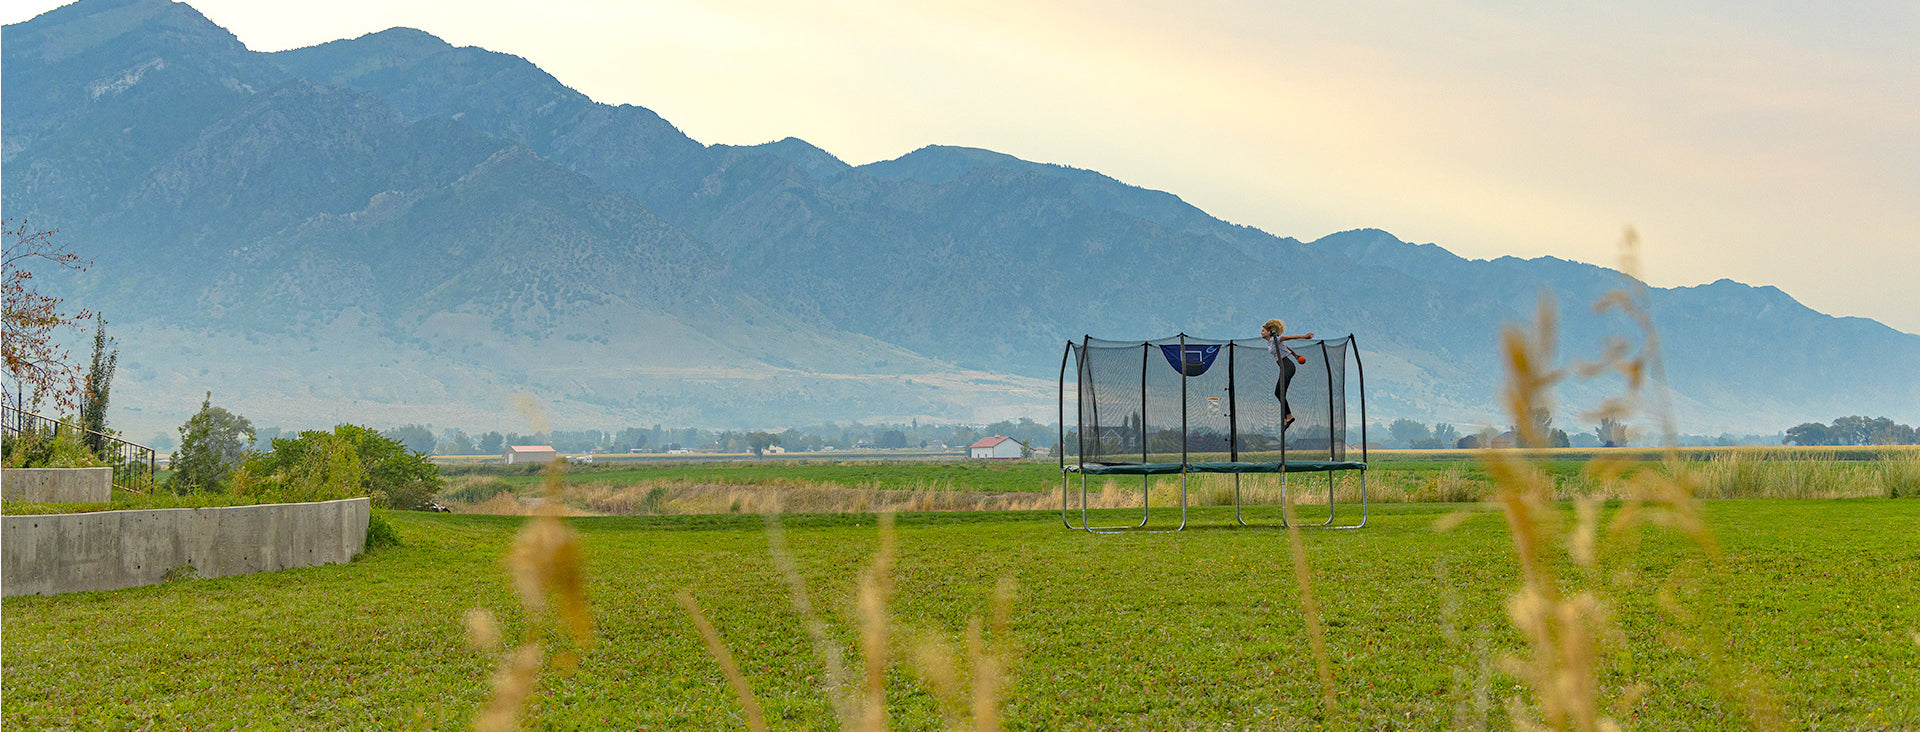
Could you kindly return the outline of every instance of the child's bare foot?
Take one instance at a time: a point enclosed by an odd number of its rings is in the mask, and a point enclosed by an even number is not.
[[[1296,418],[1290,414],[1284,417],[1282,424],[1283,431],[1291,426],[1296,420]]]

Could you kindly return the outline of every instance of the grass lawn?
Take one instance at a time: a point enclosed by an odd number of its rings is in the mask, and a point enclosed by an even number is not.
[[[939,728],[937,704],[915,672],[909,641],[931,633],[957,644],[970,617],[986,615],[997,579],[1017,581],[1009,639],[1018,649],[1001,703],[1008,729],[1403,728],[1507,727],[1507,699],[1523,692],[1500,660],[1523,649],[1503,606],[1519,582],[1511,539],[1498,512],[1478,515],[1441,534],[1433,523],[1460,505],[1380,504],[1366,530],[1305,533],[1339,703],[1324,712],[1284,533],[1230,528],[1232,509],[1197,509],[1192,530],[1176,534],[1094,536],[1061,528],[1057,512],[910,514],[899,518],[888,707],[894,729]],[[522,518],[392,512],[406,545],[380,549],[350,564],[104,592],[4,599],[2,711],[6,729],[463,728],[486,697],[496,656],[467,648],[460,618],[472,607],[494,611],[512,642],[525,628],[501,560]],[[1712,560],[1675,532],[1645,529],[1632,551],[1608,556],[1609,575],[1595,578],[1621,631],[1601,679],[1607,699],[1635,683],[1647,689],[1639,704],[1616,713],[1632,729],[1711,729],[1742,726],[1747,715],[1776,704],[1787,728],[1920,729],[1920,500],[1710,500],[1705,509],[1722,554]],[[570,519],[582,536],[596,641],[574,669],[541,675],[528,726],[539,729],[741,729],[741,711],[674,594],[689,588],[725,639],[775,728],[832,728],[832,710],[819,685],[823,667],[772,563],[759,517],[718,515]],[[853,587],[879,545],[873,516],[787,516],[787,542],[817,605],[855,659]],[[1681,614],[1661,609],[1660,596],[1672,596]]]

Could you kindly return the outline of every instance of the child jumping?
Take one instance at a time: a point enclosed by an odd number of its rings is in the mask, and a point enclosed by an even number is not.
[[[1262,326],[1261,336],[1267,343],[1270,352],[1280,369],[1280,376],[1273,391],[1283,410],[1282,429],[1288,428],[1295,420],[1286,396],[1288,386],[1296,372],[1298,365],[1305,363],[1305,359],[1284,344],[1284,340],[1303,339],[1312,339],[1315,334],[1284,335],[1284,323],[1278,319],[1271,319]]]

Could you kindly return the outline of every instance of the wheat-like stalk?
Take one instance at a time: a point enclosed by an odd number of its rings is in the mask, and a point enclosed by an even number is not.
[[[848,667],[843,647],[831,639],[826,622],[816,613],[810,595],[789,551],[778,514],[765,515],[770,554],[789,590],[791,606],[799,615],[825,667],[821,689],[829,699],[841,729],[850,732],[880,732],[888,728],[885,674],[890,657],[893,622],[888,608],[893,589],[895,534],[893,515],[883,513],[879,518],[880,546],[868,568],[860,576],[856,593],[862,668],[857,680]],[[926,636],[914,644],[913,660],[921,678],[927,682],[952,728],[972,728],[978,730],[996,730],[1000,728],[999,698],[1013,646],[1008,628],[1014,586],[1010,579],[1002,579],[996,587],[992,606],[993,642],[986,640],[979,617],[971,620],[966,631],[968,661],[972,671],[972,685],[963,684],[952,647],[938,637]],[[681,594],[681,601],[734,690],[752,725],[763,724],[761,711],[718,631],[703,617],[688,591]]]
[[[1307,629],[1322,693],[1322,703],[1328,714],[1334,710],[1336,700],[1334,682],[1330,658],[1326,646],[1318,604],[1312,588],[1312,577],[1301,534],[1293,509],[1291,500],[1282,500],[1283,523],[1286,527],[1292,554],[1294,575],[1301,600],[1302,613]]]
[[[516,536],[506,559],[506,569],[522,607],[532,619],[532,635],[512,650],[502,652],[493,679],[489,699],[475,715],[474,729],[492,732],[516,729],[539,674],[546,664],[546,642],[551,635],[567,642],[552,662],[566,668],[577,663],[579,651],[591,641],[591,622],[586,599],[584,573],[578,536],[561,520],[565,485],[564,466],[556,461],[546,467],[542,482],[546,497],[539,514],[528,520]],[[471,644],[489,650],[499,644],[498,626],[490,613],[476,608],[465,617]],[[548,630],[549,622],[559,625],[557,633]]]
[[[678,596],[678,600],[691,618],[702,638],[710,655],[716,659],[736,696],[737,701],[745,712],[748,728],[757,732],[763,732],[767,729],[764,713],[751,688],[719,634],[700,610],[690,591],[683,590]]]
[[[1488,450],[1481,454],[1509,529],[1521,569],[1521,586],[1507,601],[1508,618],[1526,640],[1526,653],[1503,664],[1528,685],[1531,700],[1509,699],[1509,718],[1515,729],[1612,730],[1650,692],[1647,684],[1626,684],[1609,701],[1597,681],[1611,649],[1625,648],[1624,636],[1614,619],[1601,566],[1612,546],[1633,546],[1640,526],[1671,527],[1689,536],[1710,560],[1718,557],[1718,548],[1701,515],[1698,497],[1703,480],[1670,446],[1659,463],[1647,464],[1607,455],[1590,461],[1584,476],[1591,491],[1626,499],[1602,532],[1600,505],[1592,494],[1574,501],[1574,520],[1569,528],[1556,501],[1555,481],[1524,452]],[[1641,329],[1640,348],[1616,339],[1598,360],[1560,368],[1555,359],[1556,322],[1551,297],[1543,295],[1531,328],[1510,325],[1502,333],[1502,361],[1507,371],[1502,402],[1518,429],[1523,447],[1544,444],[1541,415],[1552,413],[1551,388],[1565,379],[1617,374],[1625,380],[1626,393],[1603,401],[1588,417],[1618,419],[1651,411],[1671,447],[1675,440],[1670,405],[1662,381],[1657,332],[1649,315],[1645,285],[1630,277],[1628,285],[1602,298],[1595,308],[1602,312],[1618,310]],[[1763,729],[1776,727],[1779,716],[1763,683],[1744,673],[1717,675],[1737,681],[1722,691],[1745,710],[1750,724]],[[1629,229],[1623,243],[1628,273],[1634,270],[1639,238]],[[1555,571],[1560,550],[1577,574],[1571,581]],[[1669,595],[1661,606],[1682,623],[1688,617]],[[1709,666],[1719,662],[1717,652],[1705,649]],[[1449,517],[1436,527],[1445,529],[1461,520]]]

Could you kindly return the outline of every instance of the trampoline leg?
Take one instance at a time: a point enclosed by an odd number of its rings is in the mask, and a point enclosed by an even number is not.
[[[1181,523],[1174,531],[1179,531],[1184,529],[1188,522],[1188,510],[1189,506],[1188,489],[1188,474],[1183,470],[1181,474]]]
[[[1307,527],[1305,528],[1323,528],[1339,530],[1364,528],[1367,524],[1369,515],[1366,487],[1366,471],[1362,469],[1359,473],[1362,515],[1358,523],[1349,525],[1333,525],[1332,478],[1330,474],[1329,518],[1327,522]]]
[[[1243,516],[1241,486],[1240,474],[1236,473],[1233,475],[1235,510],[1235,517],[1237,522],[1243,526],[1247,525]]]
[[[1328,486],[1328,498],[1329,516],[1326,521],[1317,526],[1326,527],[1333,525],[1335,517],[1335,513],[1337,506],[1335,496],[1336,482],[1335,473],[1330,470],[1327,474],[1329,479]]]
[[[1078,528],[1073,525],[1070,520],[1068,511],[1069,485],[1069,478],[1066,472],[1062,471],[1062,490],[1061,494],[1062,500],[1061,517],[1063,524],[1070,529]],[[1084,483],[1084,475],[1082,479]]]
[[[1087,505],[1086,477],[1084,472],[1081,477],[1081,526],[1076,527],[1069,524],[1069,528],[1084,530],[1093,533],[1121,533],[1127,531],[1139,530],[1147,525],[1148,517],[1147,512],[1149,508],[1147,504],[1150,499],[1147,492],[1150,488],[1143,489],[1143,517],[1140,523],[1135,525],[1107,525],[1095,526],[1090,524]],[[1150,476],[1142,476],[1145,480],[1150,481]]]
[[[1287,519],[1287,514],[1291,512],[1290,506],[1289,481],[1286,471],[1282,470],[1280,474],[1281,491],[1283,506],[1281,528],[1286,528],[1291,526],[1291,522]]]
[[[1143,527],[1148,524],[1150,516],[1151,488],[1151,475],[1143,475],[1143,515],[1142,520],[1139,526]]]
[[[1143,518],[1140,524],[1133,526],[1114,526],[1086,527],[1090,533],[1110,534],[1129,533],[1171,533],[1184,530],[1188,522],[1187,473],[1183,470],[1181,474],[1182,487],[1181,492],[1181,523],[1172,529],[1145,529],[1148,519],[1147,512],[1150,508],[1150,486],[1151,476],[1143,476]]]

